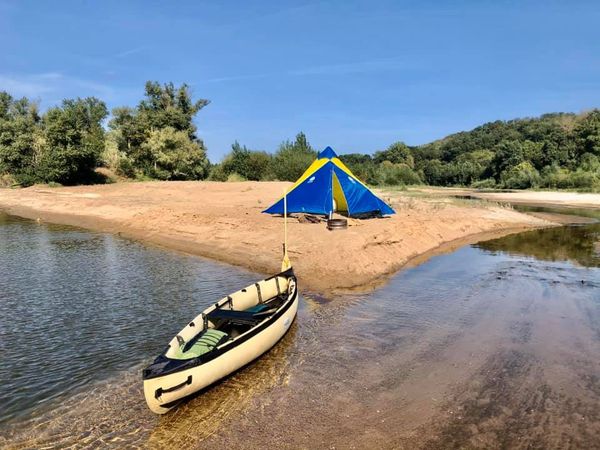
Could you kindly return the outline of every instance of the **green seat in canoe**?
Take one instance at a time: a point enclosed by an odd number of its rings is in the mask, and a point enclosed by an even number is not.
[[[183,351],[187,343],[185,343],[178,348],[175,354],[172,358],[181,360],[190,359],[200,356],[207,353],[226,340],[228,335],[220,330],[208,329],[199,337],[187,351]]]

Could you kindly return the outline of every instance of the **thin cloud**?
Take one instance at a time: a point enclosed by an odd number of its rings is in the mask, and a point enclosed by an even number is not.
[[[121,58],[135,54],[140,53],[146,50],[147,47],[139,47],[120,52],[114,55],[115,58]]]
[[[237,75],[217,77],[202,80],[203,83],[217,83],[235,81],[241,81],[261,79],[273,77],[292,76],[346,75],[358,73],[394,71],[412,68],[414,65],[408,65],[401,59],[397,57],[371,60],[351,62],[347,63],[319,65],[279,72],[257,74]]]
[[[338,64],[330,64],[310,67],[291,71],[290,74],[295,75],[340,75],[356,73],[375,72],[395,70],[406,68],[408,67],[400,58],[385,58],[373,60],[360,61]]]
[[[47,97],[51,94],[54,96],[59,96],[63,95],[67,98],[73,87],[81,88],[81,95],[96,95],[100,97],[104,100],[111,100],[116,98],[116,91],[111,87],[95,81],[66,75],[59,72],[48,72],[44,73],[19,75],[11,74],[0,74],[0,90],[4,90],[16,97],[24,96],[32,98]]]
[[[203,80],[204,83],[216,83],[232,81],[240,81],[266,78],[281,75],[276,73],[270,74],[255,74],[243,75],[227,76],[211,78]]]
[[[0,89],[5,91],[16,97],[26,96],[27,97],[38,97],[43,94],[50,92],[52,92],[52,88],[46,84],[40,81],[36,81],[35,78],[29,77],[16,77],[0,74]]]

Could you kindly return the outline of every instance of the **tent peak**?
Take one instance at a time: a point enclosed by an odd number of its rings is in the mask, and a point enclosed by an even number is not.
[[[331,159],[335,157],[337,157],[337,155],[333,149],[329,146],[328,145],[325,149],[318,154],[318,159],[327,158],[327,159]]]

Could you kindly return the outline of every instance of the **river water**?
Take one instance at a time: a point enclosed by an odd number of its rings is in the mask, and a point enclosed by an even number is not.
[[[299,318],[283,341],[260,360],[163,417],[148,412],[143,399],[140,370],[190,318],[218,298],[263,276],[244,270],[143,245],[117,236],[34,222],[0,215],[0,397],[0,447],[130,446],[161,448],[183,447],[434,448],[463,447],[498,448],[600,448],[600,224],[579,225],[526,232],[465,247],[397,274],[383,287],[367,295],[352,295],[331,299],[305,293],[300,305]]]

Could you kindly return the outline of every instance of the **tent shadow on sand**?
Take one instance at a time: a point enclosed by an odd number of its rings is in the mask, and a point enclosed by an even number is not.
[[[327,147],[318,154],[317,158],[287,192],[287,213],[303,213],[325,215],[330,215],[334,212],[353,218],[359,218],[380,217],[384,215],[396,214],[394,210],[387,204],[373,193],[365,184],[360,181],[338,157],[331,147]],[[284,214],[284,202],[283,197],[263,212],[270,214]]]

